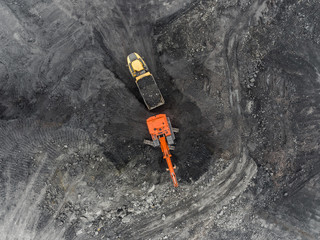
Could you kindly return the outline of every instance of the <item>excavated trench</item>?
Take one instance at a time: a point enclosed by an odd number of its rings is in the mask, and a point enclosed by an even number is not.
[[[319,212],[319,152],[320,54],[319,3],[315,1],[274,1],[264,0],[248,1],[148,1],[70,1],[4,1],[0,2],[0,81],[0,147],[0,232],[4,239],[276,239],[317,239],[320,233]],[[166,112],[174,126],[180,129],[172,156],[180,186],[174,190],[160,150],[142,144],[144,138],[149,138],[145,121],[149,116]],[[164,106],[148,112],[126,66],[126,55],[134,51],[143,56],[157,82],[166,102]],[[302,207],[305,211],[297,211],[295,206]]]

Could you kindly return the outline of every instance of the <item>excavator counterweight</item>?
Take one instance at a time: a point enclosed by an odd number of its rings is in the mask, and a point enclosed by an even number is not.
[[[171,161],[171,155],[169,149],[169,144],[173,144],[175,138],[169,118],[164,114],[158,114],[158,115],[150,117],[147,120],[147,124],[149,132],[152,138],[153,143],[152,141],[154,147],[160,146],[163,153],[163,157],[166,161],[168,166],[168,169],[170,173],[170,177],[172,178],[173,183],[175,187],[178,187],[178,184],[174,170],[174,168]]]

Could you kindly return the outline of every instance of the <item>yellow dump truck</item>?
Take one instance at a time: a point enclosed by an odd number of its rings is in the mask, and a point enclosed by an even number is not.
[[[131,74],[135,79],[136,84],[148,110],[151,110],[164,104],[165,102],[161,93],[152,75],[149,71],[147,66],[142,58],[136,53],[132,53],[128,55],[127,60],[129,70]]]

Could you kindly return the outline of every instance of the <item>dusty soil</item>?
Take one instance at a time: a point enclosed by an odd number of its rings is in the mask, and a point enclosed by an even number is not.
[[[264,0],[218,1],[152,1],[148,0],[134,1],[47,0],[13,1],[1,0],[0,5],[0,147],[0,232],[4,239],[286,239],[320,239],[320,186],[319,182],[320,76],[320,6],[317,0],[301,1]],[[174,127],[179,127],[173,159],[180,188],[174,189],[160,150],[143,144],[143,139],[149,138],[145,118],[158,113],[167,113]],[[147,111],[126,65],[126,56],[134,50],[144,57],[167,103],[152,112]]]

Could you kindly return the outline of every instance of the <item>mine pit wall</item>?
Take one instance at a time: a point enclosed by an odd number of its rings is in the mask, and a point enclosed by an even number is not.
[[[158,53],[165,69],[172,78],[173,84],[183,96],[183,100],[195,105],[201,115],[202,121],[195,126],[202,135],[203,139],[208,139],[216,158],[231,158],[242,155],[242,151],[247,149],[244,136],[245,116],[242,109],[241,102],[244,97],[242,92],[239,68],[240,64],[237,57],[239,50],[250,27],[245,24],[247,18],[254,19],[255,9],[266,7],[263,3],[250,6],[243,5],[241,9],[233,6],[225,10],[218,2],[202,3],[187,11],[182,17],[171,20],[170,24],[158,27],[155,31],[157,39],[156,44]],[[179,121],[182,126],[188,123],[181,114]],[[179,116],[179,112],[175,110],[173,116]],[[195,28],[200,34],[192,34]]]
[[[217,3],[201,3],[180,18],[173,20],[168,27],[159,30],[159,34],[157,48],[165,68],[174,79],[174,83],[181,92],[195,102],[207,119],[215,119],[210,126],[217,142],[224,143],[223,149],[238,155],[241,141],[246,141],[244,145],[249,147],[250,154],[264,173],[266,172],[276,191],[295,188],[316,173],[318,167],[319,144],[317,140],[318,131],[319,103],[319,52],[318,33],[305,31],[304,27],[312,28],[314,17],[318,18],[317,11],[311,11],[316,5],[273,3],[266,1],[258,1],[253,4],[227,8]],[[304,24],[295,16],[300,14],[309,20]],[[194,28],[202,34],[194,35],[190,34]],[[228,140],[235,144],[228,147]],[[229,128],[233,135],[227,133]],[[312,12],[312,16],[307,15]],[[241,136],[237,141],[237,136]]]
[[[242,73],[248,72],[250,76],[242,75],[243,79],[242,88],[246,98],[242,105],[250,113],[247,119],[250,133],[249,140],[250,154],[255,160],[260,168],[268,174],[270,182],[279,193],[295,191],[308,179],[318,172],[319,166],[318,156],[319,150],[318,130],[319,126],[319,105],[320,101],[319,94],[320,85],[318,72],[320,67],[319,54],[319,33],[306,31],[304,27],[313,25],[318,16],[318,12],[312,10],[315,5],[293,4],[280,4],[279,8],[287,13],[278,12],[271,7],[268,13],[277,19],[276,23],[265,19],[259,28],[252,28],[239,56],[245,60],[245,54],[252,56],[258,56],[252,63],[242,67]],[[302,23],[300,18],[296,18],[296,14],[305,16],[307,21]]]

